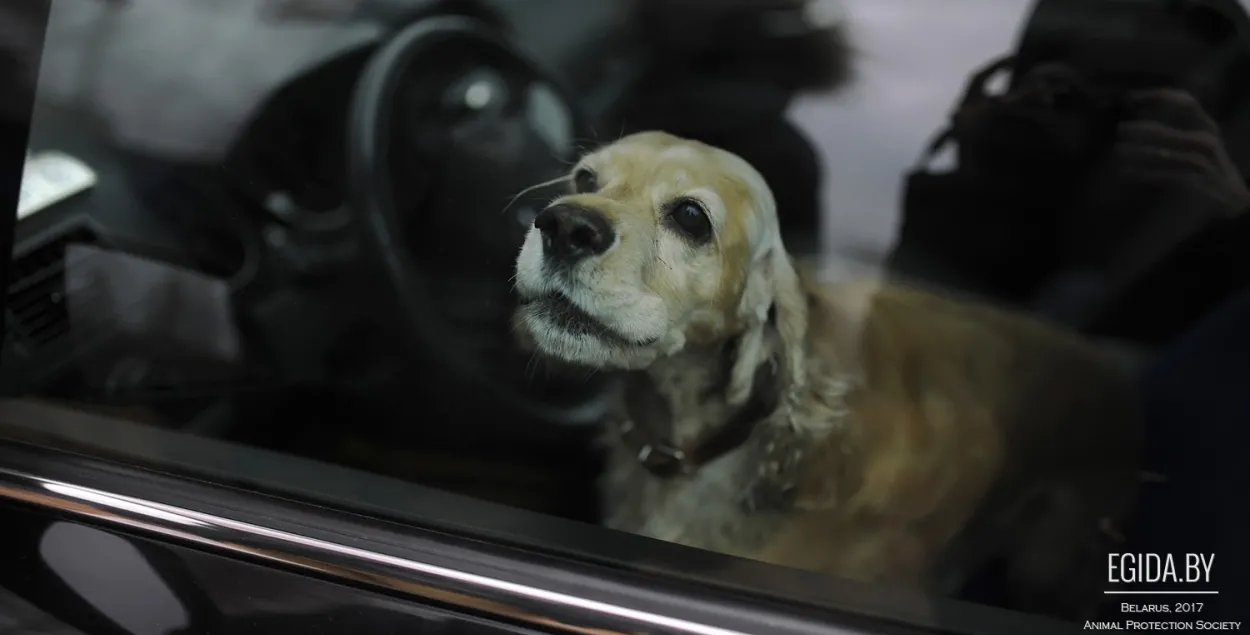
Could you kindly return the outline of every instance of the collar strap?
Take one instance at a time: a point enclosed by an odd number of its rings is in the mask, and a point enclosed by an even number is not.
[[[679,447],[644,423],[640,425],[630,417],[616,424],[617,433],[624,444],[633,450],[638,461],[656,477],[666,479],[689,473],[741,447],[751,436],[759,423],[770,415],[778,407],[780,393],[778,365],[771,360],[757,368],[752,394],[746,403],[722,425],[711,431],[688,448]]]

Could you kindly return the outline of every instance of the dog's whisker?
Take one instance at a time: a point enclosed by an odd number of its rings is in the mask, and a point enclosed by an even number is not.
[[[563,182],[568,182],[571,176],[566,174],[547,181],[534,184],[523,189],[513,196],[500,212],[504,213],[514,205],[519,198],[538,189],[551,186]]]
[[[534,379],[537,374],[539,363],[539,355],[535,352],[530,354],[526,362],[525,367],[524,374],[527,379]]]
[[[594,139],[587,138],[585,139],[574,140],[574,144],[579,158],[583,157],[590,154],[601,145],[598,141]]]

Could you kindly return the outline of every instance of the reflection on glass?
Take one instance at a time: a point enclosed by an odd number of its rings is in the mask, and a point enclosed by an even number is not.
[[[188,616],[178,599],[137,549],[119,537],[88,527],[65,523],[54,523],[46,530],[40,543],[40,555],[52,571],[61,578],[68,587],[110,620],[130,633],[157,635],[188,626]],[[109,571],[116,577],[111,580],[100,579],[99,571]]]
[[[935,8],[917,0],[612,1],[238,2],[55,0],[42,61],[11,267],[0,383],[9,394],[340,465],[644,536],[889,588],[905,588],[1072,620],[1121,620],[1122,597],[1215,591],[1204,619],[1245,584],[1233,493],[1245,481],[1229,448],[1243,447],[1245,345],[1227,327],[1250,280],[1250,193],[1246,186],[1250,21],[1241,3],[957,0]],[[1107,556],[1129,552],[1216,559],[1201,576],[1109,577]]]
[[[6,590],[0,592],[0,628],[0,632],[10,632],[34,635],[82,635],[81,631],[74,629],[62,624],[57,621],[10,592]]]

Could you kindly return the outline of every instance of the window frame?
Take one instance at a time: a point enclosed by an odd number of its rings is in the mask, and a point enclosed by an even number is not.
[[[16,215],[32,123],[37,85],[33,82],[26,84],[6,80],[1,88],[8,103],[7,112],[0,110],[0,199],[11,212],[0,216],[0,245],[8,245],[0,259],[0,287],[7,291],[0,295],[0,318],[7,315],[7,294],[10,264],[17,220]],[[0,48],[0,55],[11,57],[8,61],[20,64],[23,60],[31,62],[32,72],[40,67],[52,0],[25,0],[16,8],[5,9],[6,13],[22,14],[27,24],[10,25]],[[9,324],[8,319],[0,319],[0,341],[7,339]]]
[[[39,506],[91,523],[242,558],[266,560],[271,565],[416,598],[432,589],[454,590],[470,609],[485,602],[504,611],[497,617],[538,616],[558,622],[637,632],[857,633],[1050,633],[1068,626],[1053,620],[911,592],[869,586],[675,545],[456,495],[370,473],[31,401],[0,401],[0,498]],[[162,514],[141,513],[60,494],[49,496],[48,483],[140,505],[210,519],[200,529]],[[465,583],[447,570],[540,590],[537,595],[571,597],[598,603],[598,610],[499,590],[489,584]],[[621,617],[620,608],[713,629],[671,628],[645,620]]]

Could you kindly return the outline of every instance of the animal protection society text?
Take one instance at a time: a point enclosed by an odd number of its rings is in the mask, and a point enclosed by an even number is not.
[[[1241,631],[1241,621],[1223,621],[1203,613],[1207,603],[1203,600],[1220,593],[1211,586],[1215,555],[1210,553],[1159,554],[1151,553],[1111,553],[1107,562],[1107,581],[1110,586],[1104,593],[1123,597],[1117,606],[1120,619],[1108,621],[1086,621],[1083,629],[1132,632],[1223,631]]]

